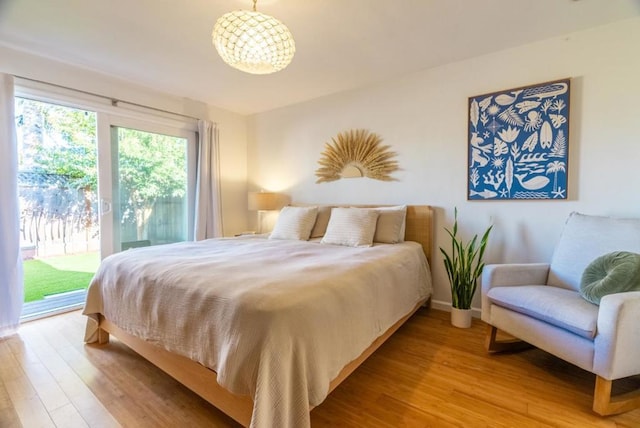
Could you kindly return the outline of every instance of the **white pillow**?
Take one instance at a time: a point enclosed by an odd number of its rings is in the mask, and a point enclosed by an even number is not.
[[[405,231],[406,227],[406,213],[407,209],[406,204],[402,206],[384,207],[373,208],[380,213],[379,214],[374,238],[374,242],[396,244],[394,243],[404,242]]]
[[[374,210],[353,208],[332,208],[331,213],[327,229],[320,243],[357,247],[372,246],[378,217],[378,211]]]
[[[281,211],[269,239],[300,240],[308,240],[315,222],[318,210],[317,207],[300,207],[284,206]]]

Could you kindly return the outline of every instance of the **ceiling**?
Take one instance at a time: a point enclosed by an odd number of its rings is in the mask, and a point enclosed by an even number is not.
[[[640,0],[276,0],[258,0],[257,10],[278,18],[289,27],[296,41],[296,53],[292,63],[285,70],[269,75],[250,75],[231,68],[222,62],[211,43],[211,31],[217,18],[228,11],[252,8],[250,0],[0,0],[0,44],[9,47],[111,75],[159,91],[200,101],[242,114],[258,113],[334,93],[368,85],[448,63],[537,41],[640,15]]]

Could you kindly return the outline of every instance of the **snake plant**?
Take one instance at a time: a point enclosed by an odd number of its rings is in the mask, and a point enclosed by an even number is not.
[[[449,254],[440,246],[440,250],[444,257],[444,264],[447,272],[451,287],[452,301],[452,307],[460,309],[470,309],[473,297],[477,287],[477,281],[481,274],[484,267],[483,257],[492,226],[487,229],[479,242],[476,234],[470,241],[465,244],[458,236],[457,207],[454,212],[454,221],[453,230],[445,229],[451,239],[451,253]]]

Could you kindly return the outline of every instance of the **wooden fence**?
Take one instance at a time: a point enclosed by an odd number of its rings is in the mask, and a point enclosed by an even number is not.
[[[19,177],[19,193],[21,213],[20,220],[21,243],[23,258],[43,257],[96,251],[100,250],[100,231],[97,205],[97,195],[89,187],[78,189],[68,185],[66,177],[60,175],[29,172],[20,172]],[[122,241],[132,241],[147,240],[153,245],[186,240],[186,214],[184,198],[159,198],[155,203],[141,235],[134,218],[125,219],[119,224]],[[129,207],[122,207],[123,213]]]
[[[41,186],[19,185],[21,246],[24,258],[43,257],[87,252],[99,250],[99,229],[95,194],[87,189],[75,190],[53,186],[44,188]]]

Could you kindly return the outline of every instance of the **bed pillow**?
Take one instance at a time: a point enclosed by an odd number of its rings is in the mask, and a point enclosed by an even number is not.
[[[599,305],[602,297],[608,294],[630,291],[640,291],[640,254],[623,251],[618,251],[606,254],[597,258],[590,263],[585,270],[581,278],[580,291],[581,296],[592,303]]]
[[[308,240],[317,217],[318,208],[314,206],[312,207],[299,207],[285,206],[281,210],[273,230],[268,239],[299,240]]]
[[[324,236],[329,222],[332,206],[318,206],[318,212],[314,226],[311,233],[311,238],[318,238]]]
[[[375,208],[379,213],[376,229],[374,237],[374,242],[386,243],[393,244],[401,242],[404,242],[404,238],[406,226],[406,213],[407,209],[406,204],[402,206],[386,207],[379,207]]]
[[[378,217],[378,211],[369,209],[347,208],[332,208],[330,217],[326,232],[321,241],[322,244],[330,244],[357,247],[363,247],[372,246]]]

